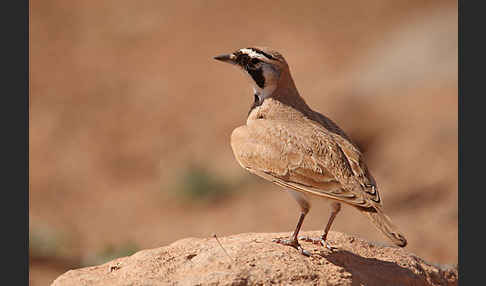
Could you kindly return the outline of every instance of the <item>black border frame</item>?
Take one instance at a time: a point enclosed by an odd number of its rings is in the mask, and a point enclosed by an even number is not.
[[[30,97],[29,64],[29,23],[30,8],[28,0],[10,2],[15,5],[14,9],[3,9],[6,13],[14,15],[6,17],[10,25],[4,25],[4,30],[9,30],[12,41],[5,41],[4,48],[8,50],[4,53],[8,68],[4,68],[7,74],[3,82],[8,86],[4,90],[6,98],[12,99],[3,107],[15,107],[6,109],[4,113],[4,125],[9,132],[4,133],[3,140],[7,163],[3,175],[7,182],[4,186],[3,193],[6,198],[3,210],[3,215],[6,226],[3,238],[7,240],[3,245],[8,254],[8,259],[13,262],[9,268],[22,270],[19,276],[17,271],[8,271],[15,285],[29,285],[29,279],[29,163],[29,101]],[[466,277],[474,284],[475,277],[464,275],[467,246],[464,242],[465,238],[465,226],[468,220],[464,217],[466,208],[477,213],[478,217],[469,217],[472,221],[477,221],[480,231],[482,220],[481,205],[471,207],[471,202],[466,202],[465,192],[469,191],[475,194],[482,192],[481,187],[477,188],[471,178],[482,177],[482,168],[471,168],[467,169],[464,163],[469,158],[465,155],[477,153],[473,151],[485,149],[481,146],[471,146],[466,137],[467,129],[474,128],[477,134],[481,134],[482,124],[482,110],[474,111],[472,107],[481,108],[481,104],[468,103],[483,96],[481,86],[483,74],[481,70],[483,59],[477,57],[484,49],[481,43],[482,33],[478,31],[477,36],[473,36],[471,32],[475,27],[480,31],[483,27],[480,22],[482,18],[478,13],[483,13],[481,7],[473,7],[474,1],[469,2],[464,6],[464,1],[458,0],[458,125],[458,161],[459,165],[458,184],[458,224],[459,262],[458,266],[459,284],[468,285]],[[475,39],[479,40],[470,45],[464,45],[464,39]],[[481,247],[481,242],[477,241],[467,243]],[[469,70],[466,80],[468,86],[464,85],[464,73]],[[10,80],[13,74],[18,75],[18,80]],[[481,273],[470,269],[470,274]],[[19,249],[23,249],[23,255],[19,255]],[[466,58],[467,68],[464,67],[464,58]],[[481,126],[474,126],[474,122],[479,123]],[[463,99],[468,93],[467,102]],[[479,205],[483,200],[476,199]],[[479,262],[474,269],[481,267]],[[465,152],[465,143],[469,150]],[[480,143],[482,139],[478,139],[476,143]],[[479,71],[473,73],[470,69]],[[465,122],[472,125],[468,127]],[[465,16],[466,10],[469,15]],[[469,37],[464,35],[469,33]],[[471,14],[475,11],[476,15]]]

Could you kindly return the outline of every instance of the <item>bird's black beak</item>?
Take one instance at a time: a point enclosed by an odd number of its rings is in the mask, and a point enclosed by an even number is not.
[[[214,59],[216,59],[216,60],[232,64],[236,64],[235,60],[236,58],[237,57],[233,54],[222,54],[224,55],[215,56]]]

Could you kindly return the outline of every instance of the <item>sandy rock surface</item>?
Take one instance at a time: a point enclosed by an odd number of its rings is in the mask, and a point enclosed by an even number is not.
[[[331,251],[321,246],[306,242],[301,242],[302,246],[313,254],[307,258],[293,248],[273,243],[272,238],[285,237],[290,233],[247,233],[217,238],[188,238],[176,241],[168,246],[140,251],[130,256],[119,258],[101,265],[71,270],[58,277],[52,284],[56,286],[67,285],[268,285],[272,284],[283,285],[458,285],[458,268],[434,265],[427,262],[404,249],[370,242],[338,232],[330,232],[328,241],[336,248]],[[319,236],[320,231],[302,232],[302,234],[315,237]]]

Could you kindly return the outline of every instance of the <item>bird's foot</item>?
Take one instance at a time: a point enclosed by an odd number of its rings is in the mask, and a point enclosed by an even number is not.
[[[302,248],[297,239],[290,239],[276,238],[272,240],[272,241],[277,243],[293,247],[298,250],[301,254],[308,257],[311,256],[310,252]]]
[[[301,236],[297,239],[302,240],[307,242],[311,242],[314,244],[319,244],[323,246],[332,251],[333,250],[337,249],[336,248],[330,245],[326,240],[321,237],[317,238],[313,238],[308,236]]]

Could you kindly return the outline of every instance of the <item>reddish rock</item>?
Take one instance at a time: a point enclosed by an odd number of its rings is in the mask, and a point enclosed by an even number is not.
[[[312,253],[311,257],[303,256],[295,249],[272,242],[272,238],[288,236],[290,233],[247,233],[218,238],[222,247],[215,238],[188,238],[177,241],[167,246],[154,249],[142,250],[130,256],[119,258],[101,265],[71,270],[58,277],[52,284],[53,286],[70,285],[268,285],[425,285],[457,285],[458,273],[457,268],[440,266],[429,263],[409,252],[405,249],[368,242],[361,239],[337,232],[330,232],[329,241],[336,249],[331,251],[321,246],[305,242],[301,243],[303,247]],[[302,232],[303,235],[318,236],[320,231]]]

